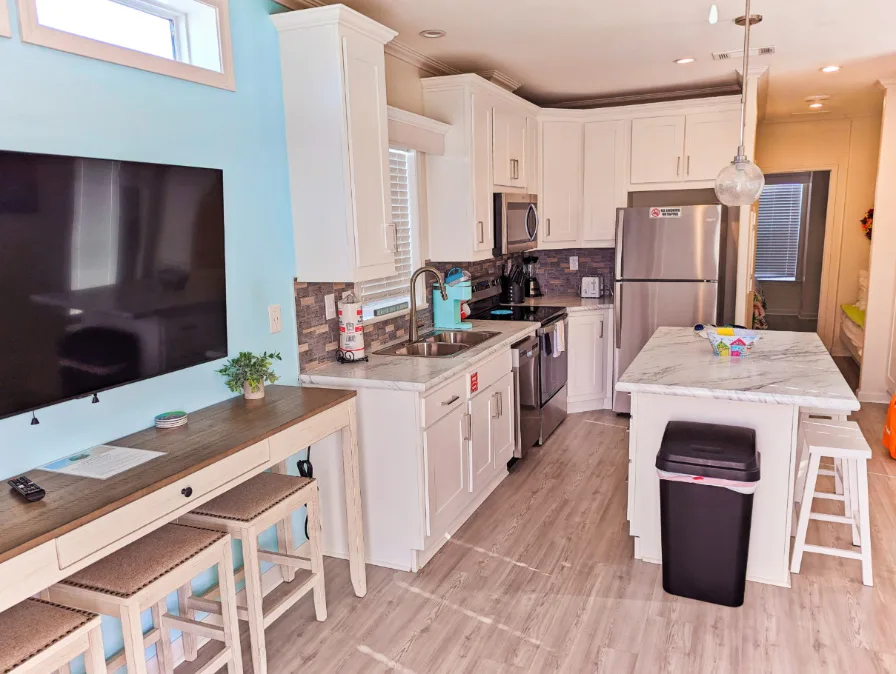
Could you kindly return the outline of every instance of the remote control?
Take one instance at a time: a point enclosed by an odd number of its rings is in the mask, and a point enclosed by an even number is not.
[[[8,484],[21,496],[30,502],[35,502],[41,500],[46,494],[45,490],[40,487],[25,476],[20,477],[8,480]]]

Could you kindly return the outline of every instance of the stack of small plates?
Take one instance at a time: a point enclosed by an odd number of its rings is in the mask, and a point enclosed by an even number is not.
[[[187,424],[188,420],[187,414],[182,411],[172,411],[155,416],[155,427],[162,429],[170,429],[180,427]]]

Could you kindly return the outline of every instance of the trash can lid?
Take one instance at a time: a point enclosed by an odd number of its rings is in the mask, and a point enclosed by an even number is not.
[[[694,422],[670,421],[667,425],[656,461],[656,467],[664,471],[749,482],[760,480],[759,456],[756,450],[755,430],[742,427]]]

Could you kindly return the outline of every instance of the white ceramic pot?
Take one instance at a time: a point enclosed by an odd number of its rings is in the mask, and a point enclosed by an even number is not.
[[[258,391],[253,391],[249,383],[247,382],[243,384],[243,390],[245,399],[250,400],[261,399],[265,397],[264,385],[263,381],[260,385]]]

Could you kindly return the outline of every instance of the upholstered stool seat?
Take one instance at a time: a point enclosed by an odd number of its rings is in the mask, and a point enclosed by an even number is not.
[[[174,666],[171,644],[171,630],[175,629],[194,636],[201,636],[223,642],[225,647],[197,672],[209,674],[226,665],[230,674],[242,674],[231,545],[231,537],[225,533],[177,524],[167,524],[80,571],[48,590],[49,599],[66,605],[116,616],[121,619],[124,642],[124,656],[107,661],[108,671],[115,671],[126,663],[128,674],[147,674],[144,648],[157,643],[158,670],[162,674],[172,674]],[[222,627],[168,614],[166,600],[168,595],[189,584],[192,579],[213,566],[217,566],[221,603],[215,602],[223,619]],[[153,629],[143,635],[140,614],[148,608],[152,611]]]
[[[262,473],[181,517],[178,521],[202,527],[226,532],[242,542],[246,588],[246,606],[238,606],[238,616],[249,623],[254,674],[267,674],[267,660],[264,630],[307,593],[313,591],[316,616],[321,621],[327,618],[317,482],[313,479],[285,475],[285,466],[281,464],[278,473]],[[278,566],[282,580],[291,585],[296,577],[296,568],[312,572],[265,609],[260,562],[268,562]],[[292,514],[303,505],[307,507],[309,541],[297,549],[293,547]],[[259,550],[257,536],[273,525],[277,526],[278,552]],[[204,600],[188,597],[189,589],[183,589],[180,596],[183,604],[188,610],[214,611]],[[191,655],[194,648],[189,638],[184,644],[186,652]],[[298,554],[307,546],[308,558]],[[270,591],[275,585],[267,583]]]
[[[61,668],[67,671],[69,663],[81,654],[85,654],[85,664],[88,674],[105,674],[105,664],[100,628],[100,617],[95,614],[66,607],[42,600],[29,599],[0,613],[0,673],[48,673]]]

